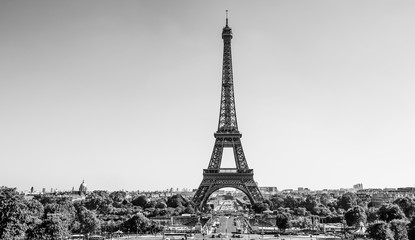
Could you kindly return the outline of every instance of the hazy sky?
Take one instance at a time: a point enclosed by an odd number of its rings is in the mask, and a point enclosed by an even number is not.
[[[219,112],[223,44],[220,33],[225,22],[225,10],[229,8],[229,22],[234,34],[232,42],[235,93],[239,130],[243,133],[242,142],[249,166],[254,169],[254,177],[260,186],[275,186],[281,189],[303,187],[314,189],[349,187],[361,182],[366,187],[393,187],[414,186],[415,148],[415,1],[292,1],[89,1],[25,1],[1,0],[0,5],[0,184],[26,191],[32,186],[37,190],[55,188],[64,190],[78,187],[84,178],[89,189],[163,190],[171,187],[197,188],[202,180],[202,169],[207,167],[213,147]],[[223,167],[234,167],[229,151],[225,152]]]

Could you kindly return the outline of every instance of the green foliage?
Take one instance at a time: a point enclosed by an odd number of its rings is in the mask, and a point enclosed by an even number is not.
[[[85,207],[90,210],[94,210],[97,211],[102,214],[109,214],[113,209],[112,203],[113,203],[107,191],[94,191],[88,195],[87,196],[85,202]]]
[[[141,207],[134,206],[128,200],[125,192],[120,191],[109,193],[106,191],[95,191],[87,195],[85,200],[73,202],[71,196],[66,194],[46,195],[38,195],[33,199],[27,200],[13,188],[0,187],[0,239],[65,239],[72,233],[82,233],[84,234],[102,231],[113,232],[120,229],[124,231],[130,230],[132,232],[137,231],[141,233],[148,232],[154,233],[161,231],[158,225],[152,222],[139,212],[144,210],[146,214],[153,216],[159,216],[173,214],[178,215],[184,212],[189,213],[194,213],[194,203],[186,200],[180,195],[172,197],[171,202],[177,202],[177,208],[167,208],[166,200],[152,201],[150,202],[145,198],[138,197],[138,202],[142,201]]]
[[[393,234],[394,238],[394,240],[408,240],[408,236],[407,227],[408,222],[405,220],[397,219],[395,219],[389,222],[389,226]]]
[[[266,203],[267,205],[267,209],[274,209],[273,206],[273,202],[268,199],[267,199],[263,201],[265,205]]]
[[[305,195],[278,194],[274,194],[270,200],[273,205],[271,209],[275,210],[282,207],[291,209],[293,214],[297,216],[314,215],[322,216],[327,217],[333,216],[338,211],[340,211],[339,214],[343,214],[344,209],[336,209],[337,205],[336,200],[331,198],[329,194],[315,195]],[[344,201],[345,203],[347,199],[351,200],[346,196]]]
[[[304,203],[304,207],[308,210],[306,211],[310,211],[311,213],[315,213],[315,209],[318,205],[318,203],[315,196],[312,195],[308,195],[306,198],[306,199]]]
[[[318,206],[314,207],[314,214],[318,215],[319,216],[325,216],[325,217],[330,215],[331,213],[331,212],[326,206],[320,205],[322,206]]]
[[[367,218],[365,211],[361,206],[354,206],[354,207],[349,209],[344,215],[346,222],[348,226],[358,226],[361,222],[364,223],[366,222],[366,218]]]
[[[140,213],[137,214],[133,216],[123,223],[122,228],[123,226],[124,231],[136,232],[141,233],[147,232],[148,229],[150,225],[150,220]]]
[[[289,195],[287,196],[286,196],[283,203],[284,205],[281,207],[287,207],[291,209],[293,209],[301,206],[304,205],[302,200],[300,199],[302,198],[297,198],[293,196]]]
[[[167,204],[163,201],[159,201],[155,206],[156,208],[163,209],[167,208]]]
[[[183,213],[190,214],[194,214],[195,212],[194,208],[190,204],[184,209]]]
[[[175,216],[179,216],[180,215],[184,212],[185,208],[184,206],[179,206],[175,208],[174,211],[173,215]]]
[[[127,195],[128,194],[124,191],[114,191],[109,194],[110,199],[114,202],[121,203],[124,201]]]
[[[78,233],[84,233],[82,234],[91,233],[99,230],[101,224],[95,213],[82,206],[78,209],[77,214],[77,221],[79,222],[79,226],[77,230]]]
[[[18,193],[15,188],[6,188],[2,187],[0,190],[0,239],[16,239],[24,237],[26,230],[29,228],[27,223],[29,219],[29,210],[25,203],[23,196]]]
[[[270,202],[271,200],[273,206],[272,208],[273,210],[278,208],[280,207],[284,207],[285,205],[284,200],[285,202],[285,198],[284,196],[279,194],[276,194],[274,195],[270,198]]]
[[[47,196],[40,196],[33,200],[27,201],[13,189],[0,188],[0,213],[2,217],[0,221],[0,239],[13,239],[26,237],[30,239],[58,239],[65,236],[69,233],[91,233],[97,231],[113,232],[120,229],[124,231],[147,233],[160,231],[157,226],[146,217],[165,216],[176,216],[185,213],[194,214],[195,210],[194,203],[179,195],[175,195],[165,199],[153,200],[149,201],[147,197],[136,194],[130,202],[126,192],[118,191],[110,193],[106,191],[95,191],[87,195],[85,200],[74,202],[69,198],[63,195]],[[413,215],[413,200],[407,199],[400,199],[394,202],[399,205],[385,207],[378,210],[373,208],[363,211],[364,207],[360,207],[356,203],[361,204],[353,193],[347,193],[335,200],[329,194],[317,195],[291,194],[281,193],[275,195],[269,200],[255,204],[251,207],[257,214],[271,208],[277,216],[277,226],[282,230],[291,226],[302,227],[310,226],[306,216],[313,215],[324,216],[328,223],[343,221],[343,215],[349,225],[355,225],[361,221],[365,222],[366,213],[369,222],[382,219],[390,223],[387,227],[396,240],[406,240],[404,230],[405,226],[404,222],[392,219],[405,219],[404,214],[398,210],[403,208],[408,217]],[[407,235],[411,236],[414,231],[409,228]]]
[[[405,215],[402,211],[398,205],[394,204],[389,204],[385,205],[383,205],[379,208],[378,212],[380,221],[384,221],[389,222],[395,219],[405,219]]]
[[[121,228],[122,222],[123,221],[119,221],[109,220],[107,221],[103,221],[101,225],[101,230],[107,232],[114,232]]]
[[[324,206],[329,207],[330,203],[329,197],[328,194],[322,194],[320,197],[320,203]]]
[[[147,205],[149,201],[147,197],[144,195],[140,195],[142,196],[139,196],[133,199],[131,202],[134,206],[138,206],[144,209]]]
[[[367,222],[371,223],[376,221],[380,219],[379,218],[378,209],[373,207],[370,207],[367,211],[366,216],[367,214]]]
[[[284,231],[288,228],[290,227],[290,215],[286,213],[276,214],[276,224],[278,228]]]
[[[414,215],[411,219],[411,220],[407,227],[408,235],[408,239],[411,240],[415,240],[415,217]]]
[[[174,195],[168,198],[166,203],[168,207],[176,208],[179,207],[185,206],[187,205],[187,201],[184,199],[182,195],[178,194],[176,195]]]
[[[29,232],[28,237],[29,239],[44,240],[48,240],[65,239],[69,237],[70,236],[69,225],[68,221],[60,214],[49,214],[42,222],[42,223],[36,226],[33,230],[34,231]]]
[[[32,230],[38,225],[42,222],[42,218],[44,214],[44,208],[42,204],[37,200],[36,199],[32,199],[26,202],[27,209],[28,207],[29,215],[27,220],[28,230],[26,231],[30,231]]]
[[[383,221],[380,221],[370,224],[367,230],[369,237],[375,240],[394,240],[393,234],[389,227],[387,223]]]
[[[356,194],[352,193],[349,192],[342,195],[338,202],[338,207],[343,209],[346,211],[354,206],[358,205],[357,204],[357,198]]]
[[[293,219],[289,221],[290,226],[298,228],[310,228],[312,225],[311,219],[306,217],[298,217],[295,219]]]
[[[232,200],[235,198],[233,196],[229,194],[230,195],[226,194],[224,196],[223,194],[223,199],[226,200]]]
[[[148,232],[153,234],[158,233],[162,231],[163,231],[163,227],[158,224],[154,222],[152,222],[148,228]]]
[[[257,202],[253,204],[252,209],[253,209],[255,213],[261,213],[266,210],[267,210],[267,209],[264,203],[262,202]]]
[[[309,214],[309,213],[306,209],[302,207],[299,207],[294,209],[294,214],[298,216],[305,216]]]
[[[325,222],[328,223],[342,223],[344,219],[343,216],[344,215],[337,215],[334,214],[330,215],[325,218]]]
[[[396,199],[393,203],[399,206],[404,213],[407,218],[410,219],[414,216],[415,216],[415,201],[412,199],[408,197],[403,197],[405,198],[400,198]]]
[[[44,216],[42,220],[44,221],[52,216],[59,216],[60,221],[64,222],[63,226],[68,226],[68,228],[72,226],[75,222],[76,215],[76,211],[71,201],[58,201],[54,203],[49,203],[44,206]]]

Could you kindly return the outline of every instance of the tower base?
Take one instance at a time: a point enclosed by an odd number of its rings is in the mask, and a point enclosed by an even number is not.
[[[219,168],[221,169],[204,169],[203,179],[200,185],[193,198],[193,201],[198,208],[202,207],[206,202],[211,194],[219,189],[228,187],[237,189],[241,191],[246,194],[252,205],[257,202],[263,201],[263,197],[258,187],[253,178],[253,169]]]

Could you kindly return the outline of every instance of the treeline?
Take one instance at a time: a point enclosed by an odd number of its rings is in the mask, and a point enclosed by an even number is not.
[[[367,227],[367,233],[372,239],[381,240],[415,240],[415,203],[414,199],[407,197],[399,198],[390,203],[375,207],[369,198],[362,199],[358,198],[356,194],[349,192],[334,198],[327,194],[315,195],[304,195],[276,194],[268,200],[254,205],[253,209],[256,213],[260,213],[272,211],[272,215],[276,215],[276,224],[281,229],[286,229],[292,227],[306,228],[311,227],[313,216],[327,223],[342,223],[348,226],[354,226],[356,230],[360,227]]]
[[[175,195],[165,199],[150,200],[145,196],[138,193],[128,196],[126,192],[120,191],[113,192],[101,191],[94,191],[87,194],[85,199],[80,201],[72,201],[72,196],[58,195],[39,195],[35,196],[31,199],[27,199],[13,188],[0,187],[0,239],[65,239],[72,234],[105,233],[111,233],[120,230],[124,232],[141,233],[156,233],[162,231],[161,226],[148,218],[156,216],[173,216],[180,215],[184,213],[194,213],[194,204],[180,195]]]

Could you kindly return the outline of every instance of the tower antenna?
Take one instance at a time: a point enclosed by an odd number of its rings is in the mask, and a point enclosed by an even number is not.
[[[226,10],[226,26],[228,26],[228,10]]]

